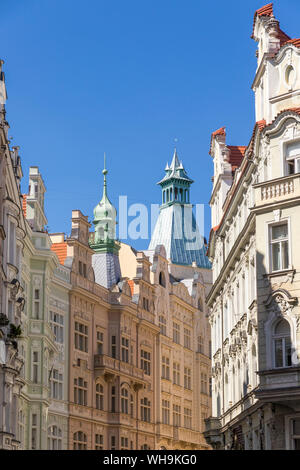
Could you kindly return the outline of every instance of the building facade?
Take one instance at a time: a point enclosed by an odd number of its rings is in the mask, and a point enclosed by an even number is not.
[[[22,316],[22,323],[23,335],[19,342],[19,348],[24,364],[21,374],[25,384],[22,390],[18,416],[18,437],[21,443],[21,448],[29,450],[50,449],[67,449],[68,430],[68,376],[69,306],[70,270],[60,264],[58,255],[51,249],[52,241],[45,228],[47,221],[44,210],[44,202],[45,186],[41,175],[37,167],[30,167],[29,174],[29,187],[28,194],[23,195],[23,209],[26,221],[26,236],[24,240],[24,246],[22,272],[22,284],[24,288],[25,307]]]
[[[184,276],[175,278],[170,269],[171,263],[164,247],[160,245],[145,252],[139,252],[115,239],[116,212],[107,195],[106,178],[107,172],[105,168],[103,197],[94,210],[94,221],[95,231],[91,232],[88,220],[79,210],[73,211],[71,235],[65,239],[64,233],[52,236],[52,250],[58,254],[63,265],[71,269],[69,359],[69,426],[68,449],[79,449],[205,449],[209,448],[203,437],[204,420],[210,413],[209,380],[210,376],[209,331],[205,307],[205,276],[209,279],[209,263],[205,257],[203,242],[195,248],[195,263],[174,264],[174,272],[184,271]]]
[[[20,373],[23,363],[19,350],[18,340],[22,333],[21,326],[21,318],[24,305],[24,292],[21,282],[22,254],[24,243],[25,229],[20,190],[20,181],[22,177],[22,171],[20,158],[18,154],[18,147],[10,148],[10,142],[8,138],[9,125],[6,119],[5,105],[6,93],[4,74],[2,69],[3,61],[0,61],[0,261],[1,265],[0,288],[0,398],[0,449],[12,450],[20,448],[17,429],[17,420],[19,405],[19,398],[23,383]]]
[[[258,42],[257,69],[252,87],[255,95],[256,123],[248,146],[227,146],[225,127],[212,133],[210,153],[214,161],[213,189],[211,198],[212,224],[208,253],[212,261],[213,285],[207,298],[212,332],[213,377],[212,384],[212,416],[206,422],[206,440],[216,449],[300,449],[300,387],[299,376],[300,320],[299,294],[300,266],[298,242],[300,207],[299,191],[300,131],[300,39],[292,39],[280,29],[278,20],[273,16],[273,5],[269,4],[255,12],[252,38]]]

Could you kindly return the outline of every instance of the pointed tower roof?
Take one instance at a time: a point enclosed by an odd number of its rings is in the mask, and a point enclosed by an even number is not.
[[[93,223],[95,227],[95,232],[91,234],[90,247],[97,252],[115,252],[119,250],[119,247],[115,240],[116,238],[116,221],[117,213],[116,209],[109,199],[107,192],[107,183],[106,178],[108,171],[106,168],[106,157],[104,153],[104,168],[102,172],[104,178],[102,199],[101,200],[94,209],[94,218]]]
[[[204,241],[204,237],[200,233],[190,200],[190,187],[193,182],[188,176],[181,161],[179,160],[176,148],[175,148],[171,165],[167,165],[165,177],[158,183],[162,189],[162,202],[159,215],[149,246],[148,250],[155,250],[158,245],[164,245],[167,257],[175,265],[191,266],[195,263],[197,267],[209,269],[211,268],[210,262],[206,256],[206,249]]]
[[[173,178],[183,180],[192,184],[193,180],[189,178],[184,167],[182,162],[179,160],[176,147],[175,147],[171,165],[167,164],[165,170],[166,174],[162,180],[156,184],[165,185],[165,183],[170,181]]]
[[[98,221],[108,220],[114,218],[115,221],[116,217],[116,210],[115,208],[109,199],[107,193],[107,186],[106,175],[108,174],[108,170],[106,168],[106,156],[104,153],[104,168],[102,172],[104,176],[103,191],[103,195],[101,200],[94,209],[94,220],[93,222],[95,226]]]

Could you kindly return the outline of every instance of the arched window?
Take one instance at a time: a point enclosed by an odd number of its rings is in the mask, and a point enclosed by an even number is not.
[[[60,428],[59,428],[55,425],[48,427],[48,450],[61,450],[62,448],[62,432]]]
[[[81,431],[77,431],[79,432],[74,433],[73,438],[73,450],[87,450],[87,438],[86,434]]]
[[[203,302],[201,297],[199,297],[198,302],[198,308],[202,313],[203,311]]]
[[[174,200],[173,199],[173,191],[171,187],[170,189],[170,201]]]
[[[161,271],[159,275],[159,284],[164,287],[166,286],[165,276],[163,272]]]
[[[228,376],[226,372],[225,377],[225,388],[224,392],[225,398],[224,396],[225,400],[224,399],[225,403],[225,407],[224,405],[225,410],[223,411],[226,411],[228,407],[229,401],[229,395],[228,380]]]
[[[166,194],[167,192],[166,202],[169,202],[169,189],[167,189]]]
[[[96,408],[99,410],[104,410],[104,388],[102,384],[98,383],[96,385]]]
[[[124,386],[121,390],[121,412],[127,414],[128,414],[129,407],[128,406],[128,391]]]
[[[180,188],[180,201],[183,202],[183,190],[184,189]]]
[[[141,450],[150,450],[150,446],[146,444],[145,444],[141,446]],[[162,447],[161,449],[163,449]]]
[[[287,320],[281,319],[276,324],[274,328],[273,340],[274,358],[274,364],[275,368],[288,367],[292,366],[291,355],[291,333],[290,326]]]

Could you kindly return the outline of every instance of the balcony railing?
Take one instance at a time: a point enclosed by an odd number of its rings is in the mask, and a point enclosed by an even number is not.
[[[259,372],[260,380],[260,384],[255,394],[257,398],[280,401],[293,400],[299,400],[300,396],[300,366],[295,366],[293,367],[283,368],[261,371]]]
[[[293,197],[300,197],[300,174],[296,174],[294,175],[290,175],[254,185],[255,191],[255,196],[256,206],[261,206],[261,205],[284,200]]]
[[[139,380],[143,382],[145,381],[144,372],[143,370],[131,364],[127,363],[115,358],[102,354],[98,354],[94,356],[94,369],[114,375],[123,374]]]

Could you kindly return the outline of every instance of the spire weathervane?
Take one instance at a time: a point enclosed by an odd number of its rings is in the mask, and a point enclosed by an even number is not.
[[[107,187],[106,176],[108,172],[108,170],[106,168],[106,154],[104,151],[104,168],[102,172],[104,176],[104,181],[103,192],[103,196],[106,196],[107,192],[106,189]]]

